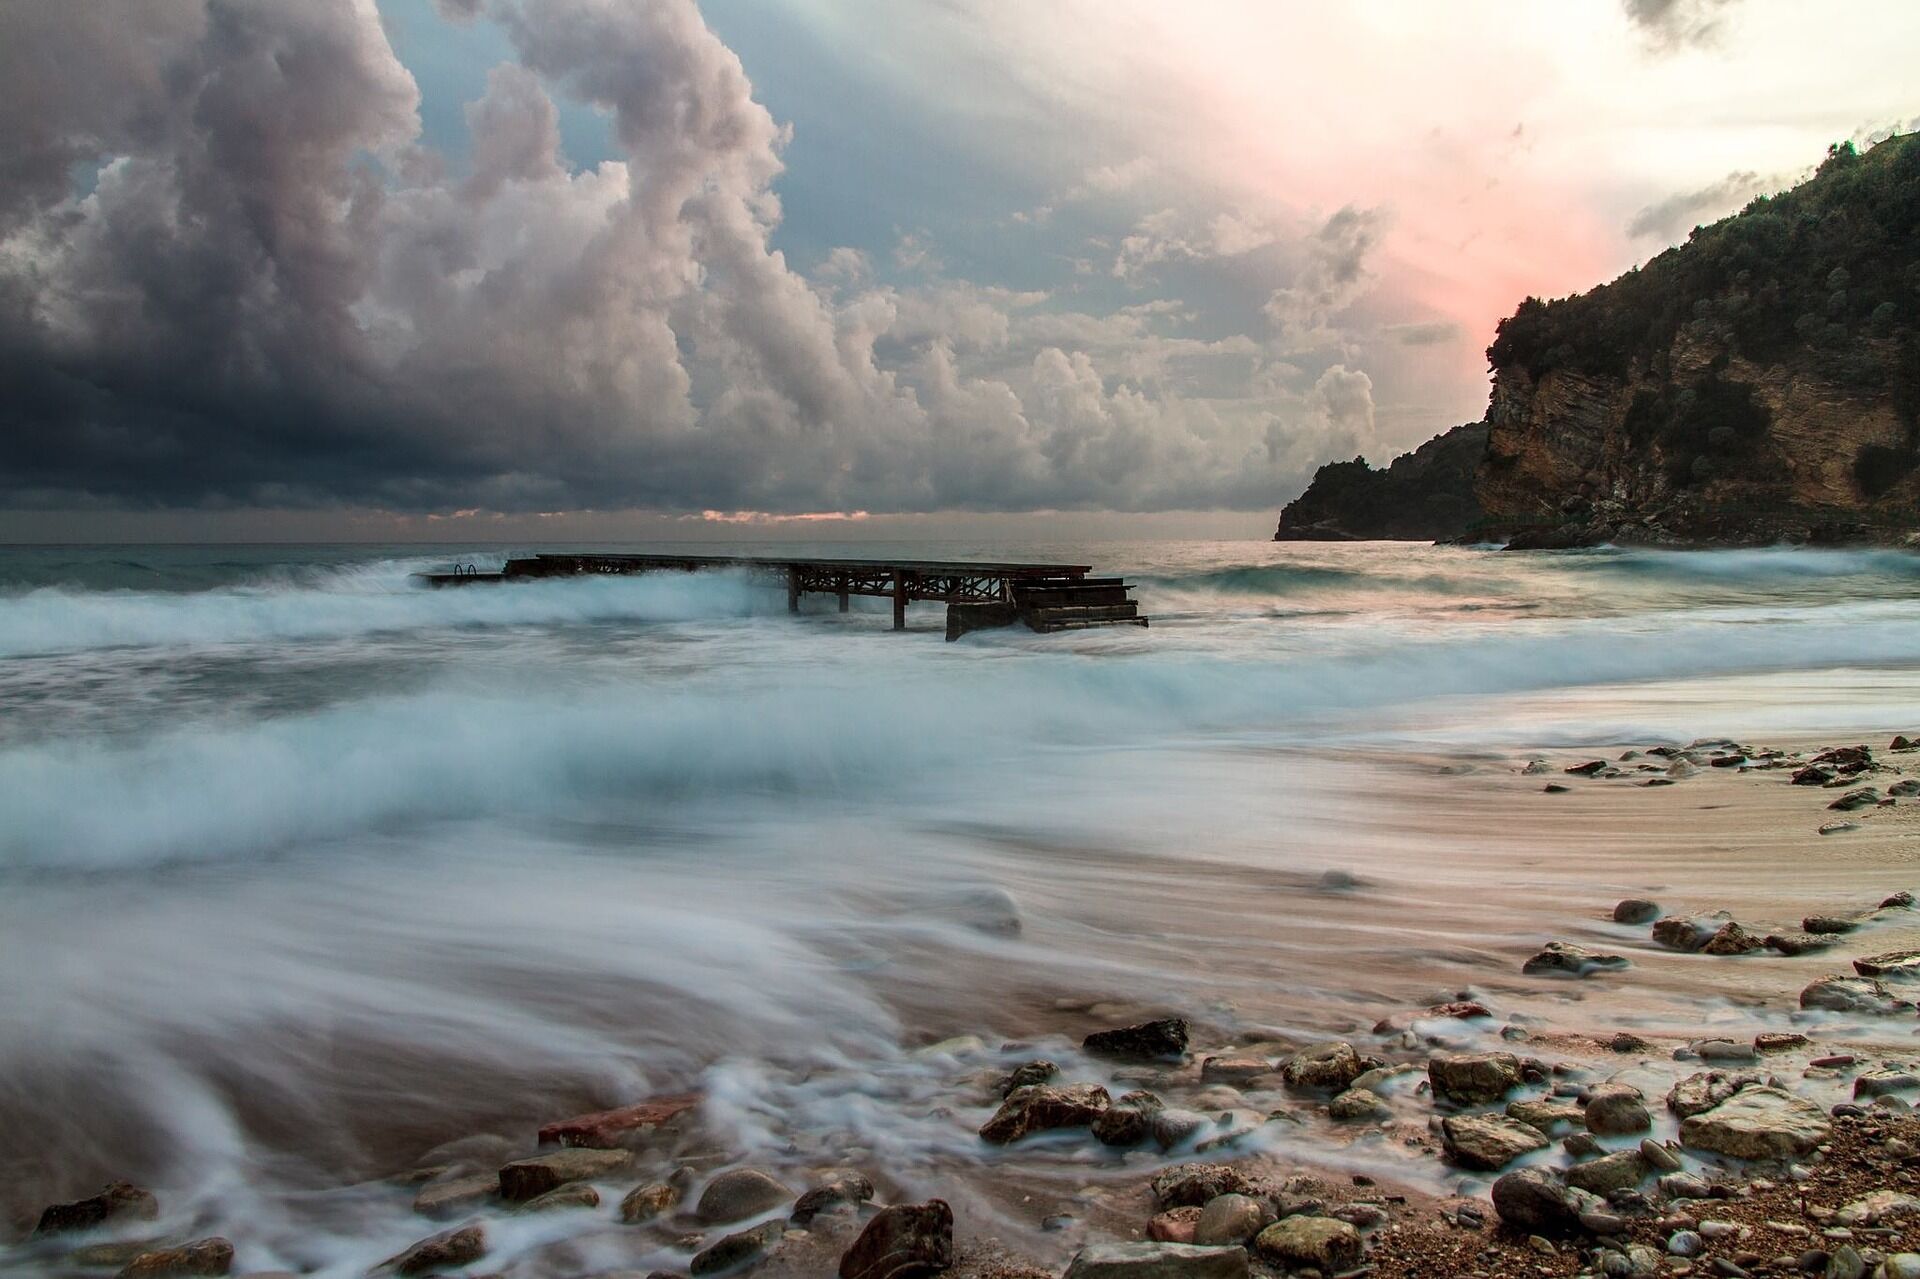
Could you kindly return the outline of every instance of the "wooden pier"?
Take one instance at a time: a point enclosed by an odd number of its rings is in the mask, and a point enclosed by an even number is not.
[[[1040,632],[1118,625],[1148,626],[1123,578],[1090,578],[1088,565],[894,560],[846,560],[778,557],[692,556],[616,553],[553,553],[508,560],[499,572],[482,571],[471,565],[418,576],[434,587],[482,585],[560,577],[676,572],[736,571],[786,588],[789,611],[798,612],[805,593],[833,594],[845,613],[852,595],[891,598],[894,630],[903,629],[909,601],[938,601],[948,605],[947,637],[950,641],[971,630],[1021,624]]]

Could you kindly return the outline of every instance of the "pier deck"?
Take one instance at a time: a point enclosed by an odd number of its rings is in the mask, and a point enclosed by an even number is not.
[[[1147,625],[1122,578],[1088,578],[1088,565],[954,561],[831,559],[790,557],[616,553],[544,553],[508,560],[499,572],[480,571],[469,565],[445,572],[418,575],[434,587],[479,585],[587,575],[628,575],[652,572],[739,571],[786,587],[789,610],[797,613],[803,593],[834,594],[843,613],[854,595],[892,599],[894,629],[903,629],[909,601],[936,601],[948,604],[948,639],[970,630],[1022,622],[1038,632],[1111,625]]]

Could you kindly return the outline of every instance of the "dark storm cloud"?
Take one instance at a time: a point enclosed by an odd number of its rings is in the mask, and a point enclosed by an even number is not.
[[[445,13],[497,21],[517,52],[468,108],[472,171],[456,176],[419,139],[418,94],[369,0],[155,0],[126,7],[37,4],[0,12],[0,442],[0,505],[379,505],[399,509],[616,507],[895,510],[1096,506],[1132,509],[1264,503],[1311,468],[1321,443],[1372,428],[1365,378],[1211,391],[1174,375],[1184,367],[1242,370],[1259,356],[1179,342],[1102,317],[1135,381],[1102,370],[1096,332],[1077,350],[1012,321],[1034,299],[947,280],[907,293],[864,280],[808,281],[770,247],[785,132],[756,100],[739,59],[708,30],[692,0],[439,0]],[[561,158],[553,91],[607,111],[623,159],[575,173]],[[1344,297],[1375,231],[1370,216],[1343,210],[1314,243],[1315,290]]]

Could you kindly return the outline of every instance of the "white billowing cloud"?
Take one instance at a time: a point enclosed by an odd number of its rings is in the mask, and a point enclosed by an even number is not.
[[[11,392],[0,412],[0,499],[19,503],[376,503],[398,508],[560,509],[569,506],[782,511],[1266,506],[1313,467],[1319,446],[1371,433],[1370,382],[1343,367],[1319,377],[1278,364],[1250,337],[1181,337],[1178,309],[1152,304],[1102,315],[1071,311],[1050,296],[947,279],[925,232],[902,233],[894,257],[916,282],[883,286],[864,251],[836,249],[809,280],[772,245],[786,132],[756,100],[744,69],[688,0],[443,0],[457,18],[497,22],[516,50],[467,110],[471,171],[459,176],[420,142],[419,95],[369,0],[158,0],[107,22],[93,6],[49,6],[18,26],[30,43],[7,60],[97,72],[87,94],[47,76],[14,77],[0,88],[0,360]],[[1280,237],[1257,213],[1217,212],[1157,228],[1140,261],[1245,255]],[[606,111],[621,156],[577,172],[561,155],[555,93]],[[1361,237],[1345,232],[1310,264],[1319,290],[1349,288],[1337,261]],[[71,187],[74,164],[103,164],[90,192]],[[1294,429],[1297,448],[1274,453],[1275,423]]]

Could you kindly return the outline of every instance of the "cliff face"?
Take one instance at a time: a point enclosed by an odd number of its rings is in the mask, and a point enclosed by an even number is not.
[[[1783,540],[1901,540],[1920,527],[1920,135],[1908,134],[1859,155],[1837,149],[1810,182],[1696,233],[1687,244],[1588,294],[1547,304],[1530,299],[1501,326],[1489,354],[1495,377],[1476,491],[1491,530],[1506,529],[1518,545],[1573,545],[1612,540],[1664,543],[1753,543]]]
[[[1483,422],[1455,427],[1377,471],[1360,458],[1321,467],[1305,493],[1284,508],[1273,540],[1448,540],[1463,536],[1483,515],[1474,494],[1475,476],[1485,454],[1488,429]]]

